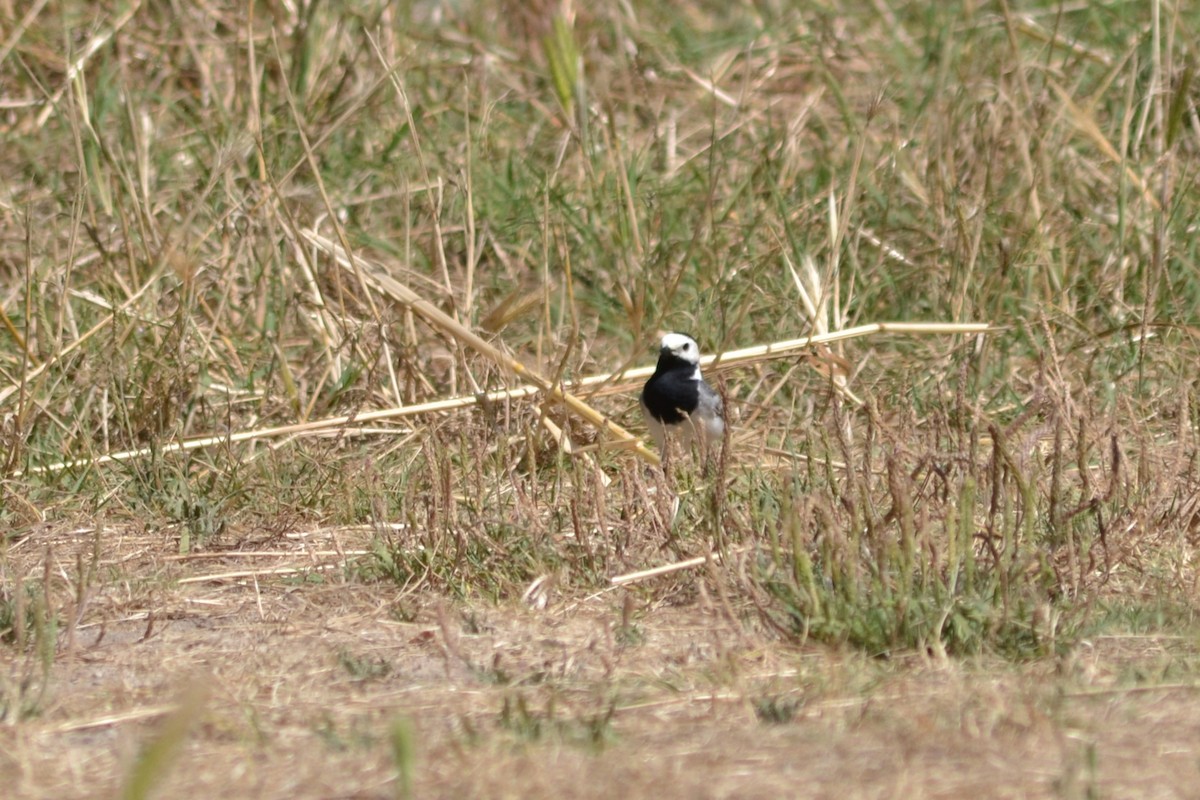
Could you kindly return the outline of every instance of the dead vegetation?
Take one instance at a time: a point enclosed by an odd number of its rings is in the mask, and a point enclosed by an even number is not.
[[[1192,80],[1197,18],[1184,5],[994,7],[841,2],[791,6],[366,3],[133,3],[115,14],[83,3],[0,3],[0,327],[0,777],[21,796],[611,796],[614,790],[679,797],[870,796],[1180,796],[1194,780],[1197,497],[1195,164],[1200,134]],[[655,331],[666,327],[696,335],[735,420],[722,453],[707,468],[683,457],[665,475],[642,444],[634,397]]]

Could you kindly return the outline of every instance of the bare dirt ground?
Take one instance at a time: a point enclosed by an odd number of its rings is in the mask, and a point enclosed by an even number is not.
[[[346,530],[296,536],[250,555],[179,558],[162,535],[104,531],[120,558],[107,560],[75,632],[63,630],[47,690],[33,715],[0,727],[0,776],[7,798],[102,797],[118,795],[138,752],[172,720],[183,718],[189,730],[157,796],[287,798],[392,797],[401,794],[390,731],[399,719],[410,733],[412,797],[705,798],[808,797],[1200,797],[1200,690],[1191,676],[1196,642],[1173,638],[1111,637],[1084,642],[1063,658],[1024,666],[920,657],[881,660],[826,648],[786,646],[689,586],[700,577],[682,578],[675,605],[645,605],[636,587],[577,598],[557,597],[540,612],[520,604],[450,603],[402,594],[393,583],[341,583],[341,570],[312,568],[341,561],[368,534]],[[49,543],[52,571],[67,592],[78,552],[91,550],[91,533],[40,532],[10,547],[10,564],[40,575]],[[39,670],[32,662],[5,664],[9,692],[26,678],[26,695],[36,695]],[[270,574],[289,565],[310,572]]]

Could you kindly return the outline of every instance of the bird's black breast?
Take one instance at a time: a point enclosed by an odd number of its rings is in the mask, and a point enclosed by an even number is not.
[[[699,382],[694,378],[695,366],[685,363],[678,367],[657,370],[644,386],[642,393],[642,401],[649,412],[655,419],[664,424],[673,425],[682,423],[698,406],[700,389]]]

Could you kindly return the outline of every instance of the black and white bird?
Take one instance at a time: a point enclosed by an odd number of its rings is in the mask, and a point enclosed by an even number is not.
[[[667,333],[662,339],[656,369],[643,388],[640,399],[642,409],[648,428],[660,451],[665,455],[668,436],[674,436],[677,430],[685,450],[698,436],[704,448],[722,438],[725,428],[722,398],[703,378],[699,365],[700,355],[697,343],[689,336],[679,333]]]

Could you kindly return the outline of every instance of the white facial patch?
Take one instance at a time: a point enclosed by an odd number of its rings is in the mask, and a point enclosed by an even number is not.
[[[684,334],[674,333],[669,333],[663,336],[661,344],[662,348],[667,349],[683,360],[694,364],[698,363],[700,357],[698,345],[692,338]]]

